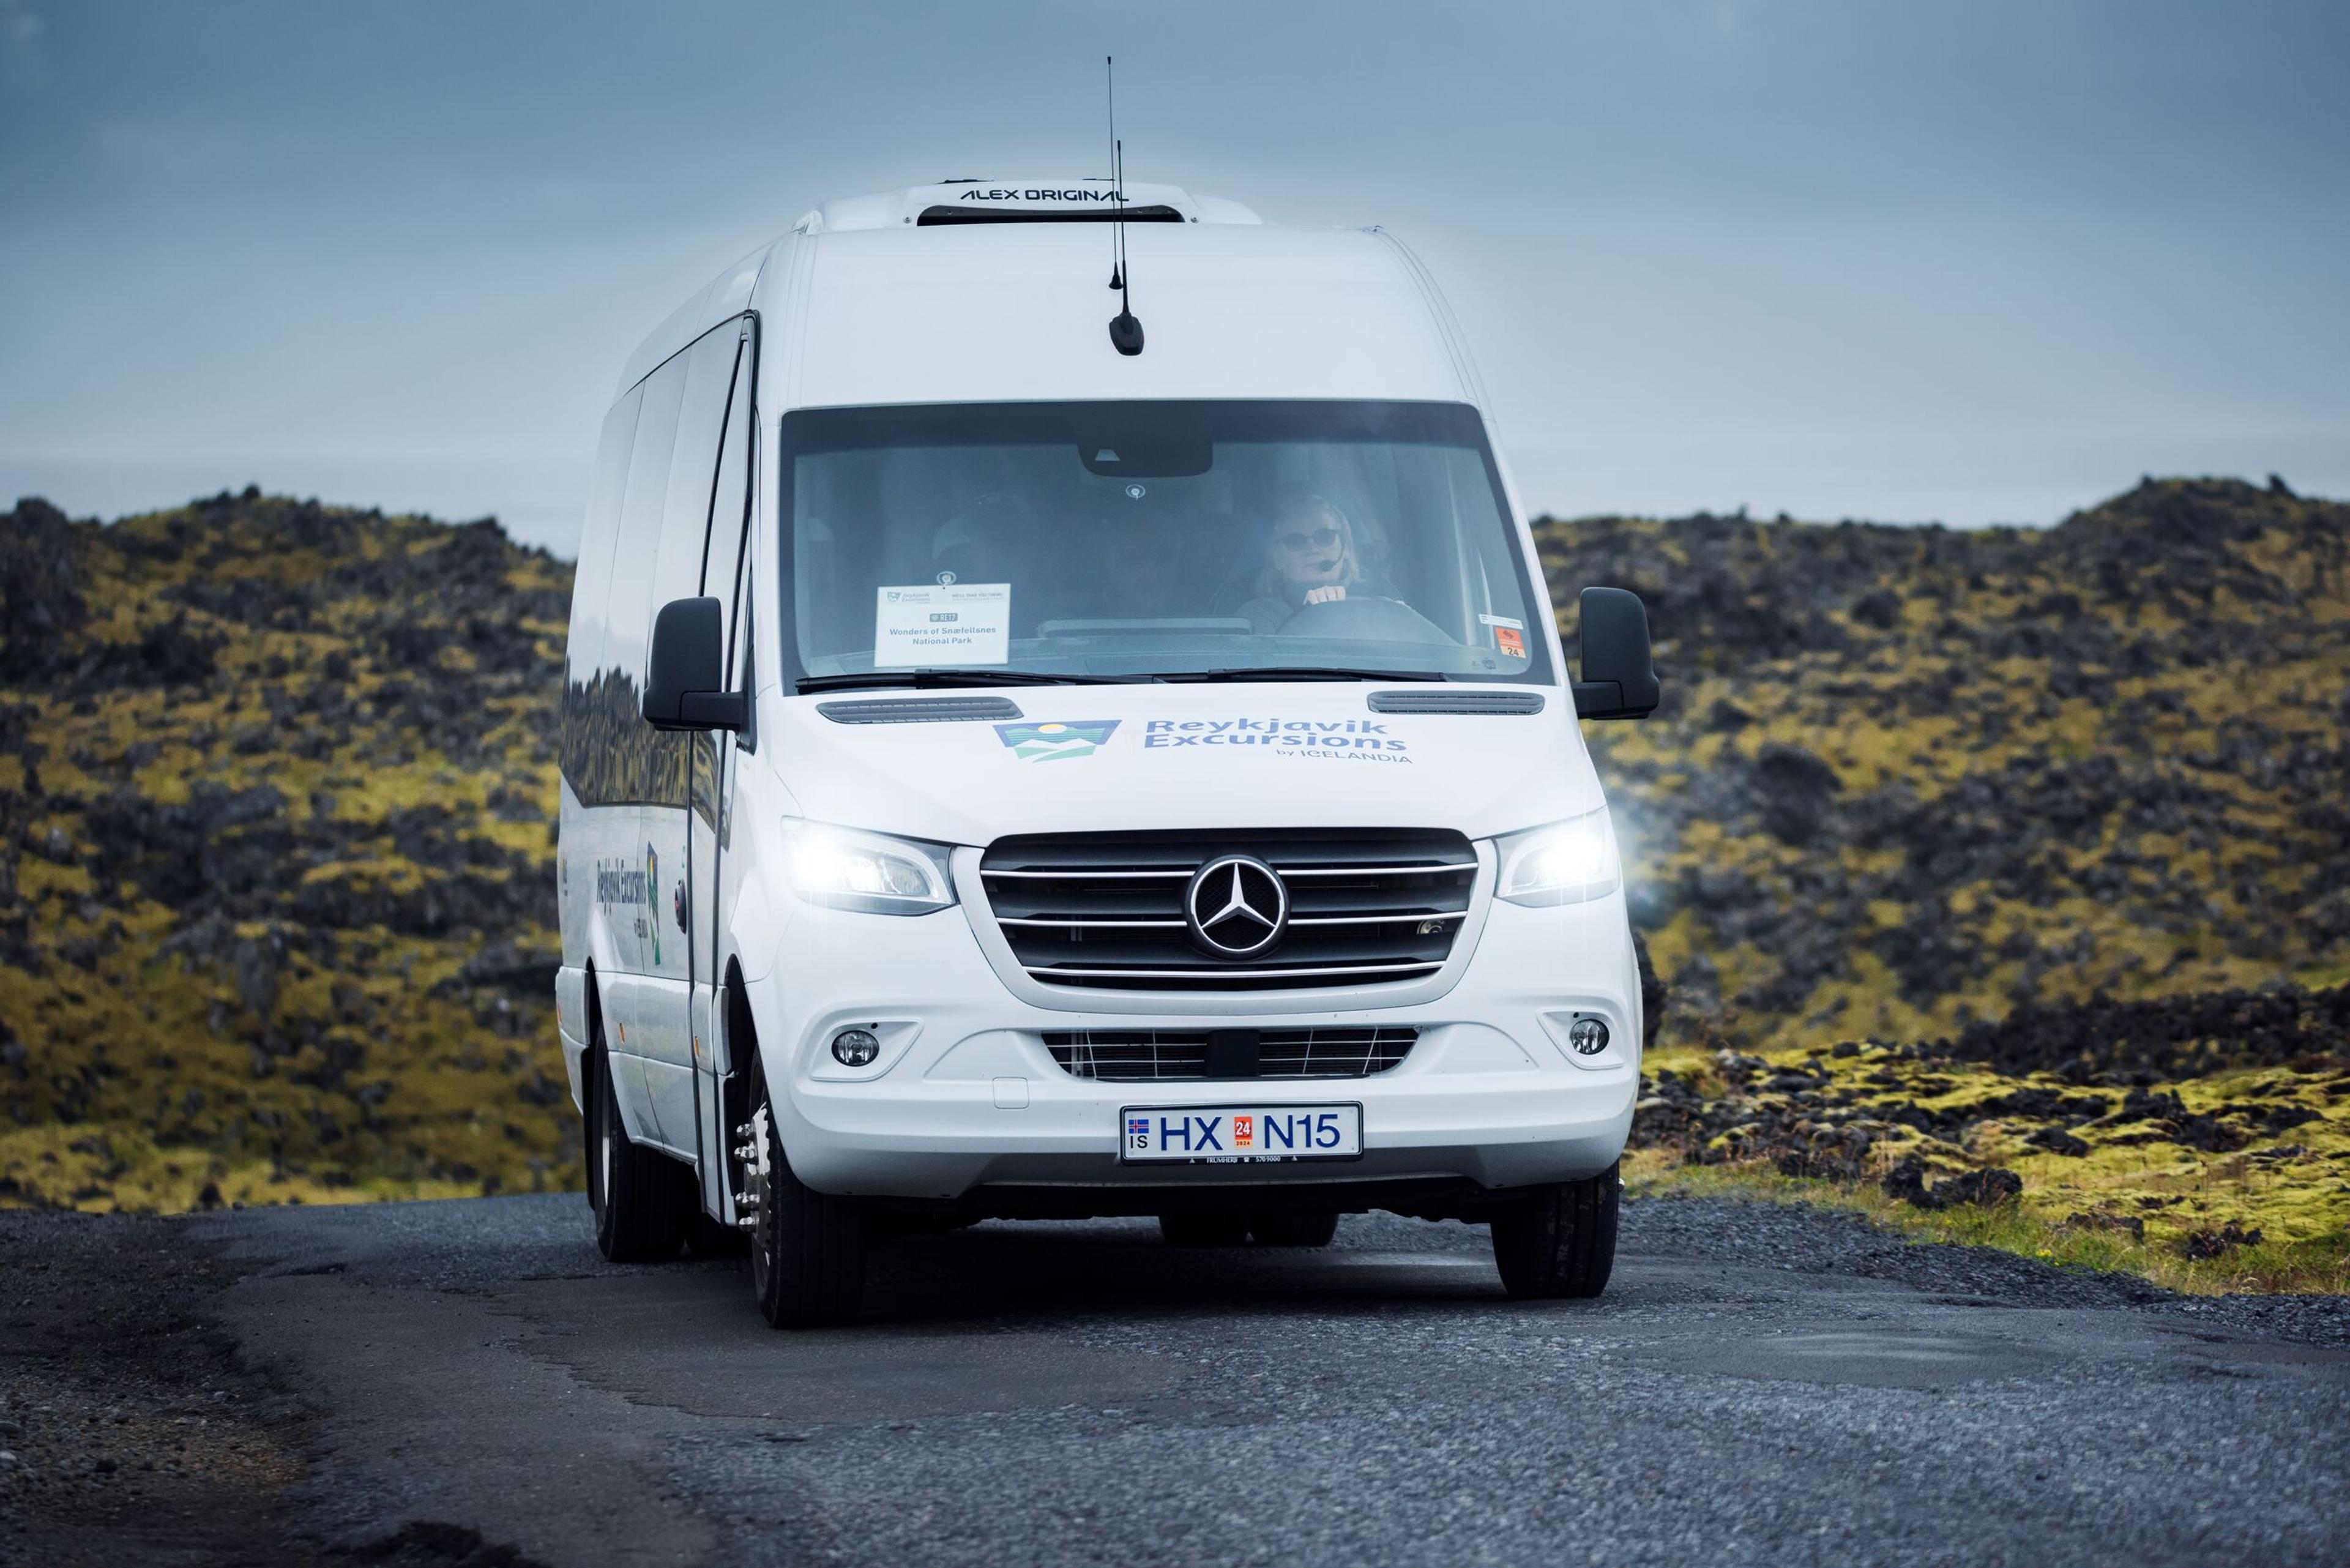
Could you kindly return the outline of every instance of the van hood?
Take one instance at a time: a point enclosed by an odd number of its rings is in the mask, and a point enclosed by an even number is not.
[[[944,692],[877,691],[785,698],[762,709],[775,722],[759,743],[806,818],[941,842],[983,846],[1009,834],[1158,828],[1338,826],[1452,827],[1472,837],[1491,836],[1598,808],[1604,798],[1571,712],[1556,688],[1538,688],[1545,702],[1538,713],[1383,713],[1371,711],[1366,683],[1148,684]],[[973,702],[1012,712],[906,722],[906,713]],[[1434,694],[1494,689],[1428,684],[1407,689]]]

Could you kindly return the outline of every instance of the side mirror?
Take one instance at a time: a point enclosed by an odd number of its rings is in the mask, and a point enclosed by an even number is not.
[[[742,731],[748,718],[748,695],[725,690],[723,612],[715,597],[678,599],[661,607],[654,622],[641,713],[645,721],[659,731]]]
[[[1583,589],[1578,602],[1582,677],[1572,683],[1577,717],[1595,720],[1641,719],[1652,712],[1660,701],[1660,687],[1653,667],[1649,630],[1643,603],[1636,594],[1618,588],[1593,587]]]

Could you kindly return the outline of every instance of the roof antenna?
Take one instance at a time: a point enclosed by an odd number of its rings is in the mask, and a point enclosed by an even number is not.
[[[1106,57],[1106,82],[1107,89],[1109,139],[1113,149],[1112,172],[1110,178],[1113,198],[1118,197],[1118,147],[1115,126],[1114,57]],[[1112,290],[1122,290],[1124,286],[1121,273],[1121,248],[1119,233],[1113,229],[1113,271],[1108,286]]]
[[[1144,348],[1143,327],[1130,310],[1130,265],[1127,260],[1123,192],[1122,144],[1115,135],[1114,57],[1106,56],[1106,81],[1108,91],[1109,126],[1113,155],[1113,198],[1116,207],[1113,272],[1109,286],[1120,292],[1120,311],[1107,325],[1113,347],[1123,356],[1139,356]]]

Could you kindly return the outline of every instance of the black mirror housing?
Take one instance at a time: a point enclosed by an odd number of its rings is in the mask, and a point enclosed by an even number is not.
[[[719,599],[706,597],[674,600],[660,608],[654,624],[640,714],[654,729],[667,732],[723,730],[739,732],[748,721],[748,694],[725,690],[723,609]]]
[[[1637,594],[1614,587],[1590,587],[1582,590],[1579,600],[1581,676],[1572,683],[1577,717],[1596,720],[1641,719],[1650,714],[1660,702],[1661,691],[1653,665],[1650,634],[1643,603]]]

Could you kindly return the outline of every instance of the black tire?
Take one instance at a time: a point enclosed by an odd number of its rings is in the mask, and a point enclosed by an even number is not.
[[[754,1283],[762,1314],[777,1329],[837,1325],[854,1322],[860,1305],[867,1249],[866,1215],[854,1200],[813,1191],[792,1174],[770,1113],[754,1116],[754,1124],[764,1128],[766,1176],[762,1183],[751,1254]]]
[[[1239,1210],[1198,1210],[1163,1213],[1158,1217],[1163,1241],[1170,1246],[1191,1248],[1214,1248],[1237,1247],[1245,1244],[1249,1231],[1248,1216]]]
[[[1251,1215],[1248,1224],[1250,1234],[1259,1245],[1270,1247],[1318,1248],[1327,1246],[1334,1239],[1340,1218],[1336,1210],[1270,1210]]]
[[[1617,1236],[1621,1183],[1616,1164],[1585,1180],[1563,1183],[1531,1190],[1494,1215],[1491,1226],[1494,1257],[1505,1288],[1513,1298],[1587,1298],[1600,1295],[1611,1274]]]
[[[614,1262],[658,1262],[674,1258],[684,1241],[687,1220],[698,1211],[691,1174],[683,1165],[629,1139],[614,1095],[608,1056],[599,1043],[592,1053],[588,1080],[590,1100],[588,1123],[589,1198],[595,1215],[598,1248]]]
[[[739,1259],[748,1254],[752,1239],[748,1232],[713,1219],[697,1210],[688,1221],[683,1238],[686,1253],[696,1260]]]

